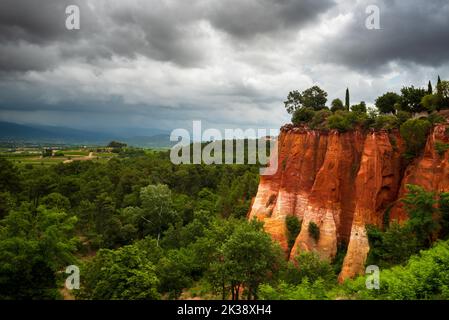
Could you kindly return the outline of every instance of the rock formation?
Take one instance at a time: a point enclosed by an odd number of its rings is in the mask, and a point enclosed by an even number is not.
[[[376,131],[365,132],[358,130],[342,133],[333,130],[328,132],[295,127],[288,125],[282,128],[278,141],[278,170],[273,176],[261,176],[259,187],[249,215],[249,219],[256,218],[264,222],[264,228],[272,237],[278,241],[288,257],[292,260],[299,251],[315,251],[324,259],[334,259],[339,244],[347,245],[347,250],[339,280],[354,276],[363,272],[369,248],[365,225],[369,223],[383,228],[386,218],[402,221],[407,218],[398,199],[404,195],[407,184],[418,184],[429,190],[449,191],[449,169],[448,154],[441,156],[434,149],[435,141],[447,142],[446,125],[437,125],[429,135],[423,155],[408,164],[403,158],[404,144],[398,132]],[[296,215],[302,222],[302,228],[292,248],[288,246],[285,220],[288,215]],[[308,226],[312,221],[321,229],[318,242],[309,235]]]

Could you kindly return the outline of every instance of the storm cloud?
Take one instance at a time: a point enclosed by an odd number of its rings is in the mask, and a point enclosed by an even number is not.
[[[411,84],[422,86],[440,74],[442,78],[449,78],[449,2],[442,0],[420,1],[268,0],[194,0],[190,1],[98,0],[1,0],[0,23],[0,121],[64,125],[75,127],[115,126],[171,128],[185,126],[193,120],[202,120],[216,127],[277,127],[290,120],[281,104],[289,91],[317,84],[329,92],[329,98],[343,97],[345,88],[350,87],[352,100],[372,103],[378,95]],[[65,25],[65,7],[74,4],[80,6],[81,30],[66,30]],[[380,8],[380,30],[369,30],[365,27],[366,7],[373,4]]]

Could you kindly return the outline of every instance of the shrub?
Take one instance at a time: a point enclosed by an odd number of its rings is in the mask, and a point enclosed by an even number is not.
[[[309,281],[314,282],[320,279],[324,280],[326,284],[330,285],[335,283],[336,279],[336,274],[333,268],[329,262],[321,259],[317,253],[313,252],[302,252],[297,256],[296,256],[293,262],[289,262],[285,271],[281,273],[281,279],[289,284],[298,285],[307,278]]]
[[[411,118],[411,114],[409,112],[400,110],[396,113],[396,115],[398,123],[399,126]]]
[[[434,147],[434,148],[439,155],[439,156],[443,156],[448,149],[449,151],[449,144],[438,141],[436,141]]]
[[[385,129],[390,130],[398,127],[398,121],[397,117],[390,115],[380,115],[376,117],[375,117],[373,126],[372,127],[378,130],[383,129]]]
[[[427,118],[428,120],[431,124],[444,123],[446,122],[446,119],[442,116],[436,112],[432,112]]]
[[[423,97],[421,101],[421,104],[425,109],[426,110],[430,112],[437,110],[441,102],[439,96],[435,94],[428,94]]]
[[[406,143],[406,157],[414,157],[420,154],[425,145],[428,133],[431,127],[431,123],[426,119],[410,119],[401,125],[400,129],[400,133],[402,137]]]
[[[310,122],[309,124],[312,129],[325,129],[326,127],[325,123],[326,123],[327,118],[331,115],[332,115],[332,112],[327,109],[322,109],[322,110],[315,112],[314,116]]]
[[[366,113],[367,111],[366,103],[363,101],[361,102],[360,103],[360,104],[355,105],[351,106],[351,111],[356,112]]]
[[[364,125],[367,123],[368,117],[367,113],[355,112],[341,111],[337,111],[332,115],[328,117],[327,121],[329,129],[335,129],[341,132],[345,132],[353,129],[357,125]]]
[[[292,248],[295,242],[296,238],[300,232],[301,228],[301,221],[295,216],[287,216],[286,221],[287,235],[288,245],[290,249]]]
[[[331,112],[335,112],[339,110],[345,110],[345,108],[341,99],[336,98],[338,99],[334,99],[331,103]]]
[[[353,129],[353,123],[350,121],[349,112],[345,111],[338,111],[333,115],[329,116],[328,121],[328,127],[331,129],[335,129],[339,131],[340,132],[345,132]]]
[[[317,242],[318,242],[320,235],[320,230],[316,223],[315,224],[312,220],[309,224],[308,229],[309,235]]]
[[[292,117],[292,122],[294,125],[298,125],[303,123],[307,123],[310,121],[311,121],[315,114],[315,111],[311,108],[301,108],[296,110],[295,110]]]

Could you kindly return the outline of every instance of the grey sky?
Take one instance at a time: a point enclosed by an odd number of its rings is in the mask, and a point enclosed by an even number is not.
[[[203,120],[206,125],[222,128],[277,127],[290,120],[281,103],[290,90],[307,88],[317,83],[329,93],[329,100],[338,97],[343,98],[346,87],[350,88],[353,104],[362,100],[372,103],[377,96],[387,91],[397,91],[404,85],[425,86],[429,80],[435,81],[438,74],[449,79],[449,0],[424,1],[416,0],[399,1],[285,0],[156,0],[40,0],[0,0],[0,121],[62,125],[81,128],[133,127],[169,129],[188,126],[194,120]],[[68,31],[65,27],[65,7],[70,4],[78,4],[81,11],[81,30]],[[381,30],[365,29],[366,7],[371,4],[379,5]]]

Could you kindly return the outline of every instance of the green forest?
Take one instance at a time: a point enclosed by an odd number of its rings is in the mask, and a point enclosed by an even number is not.
[[[403,200],[410,218],[405,225],[392,224],[384,230],[368,227],[371,249],[368,263],[381,265],[382,290],[366,290],[364,276],[338,285],[337,278],[346,248],[342,243],[333,262],[322,261],[315,253],[301,253],[294,262],[287,262],[279,246],[263,229],[262,223],[246,219],[252,199],[257,192],[259,167],[255,165],[172,165],[168,151],[140,152],[134,149],[106,162],[78,161],[50,166],[32,165],[19,166],[0,157],[0,299],[234,299],[386,299],[449,298],[449,240],[449,193],[436,194],[415,186],[409,186],[410,192]],[[81,283],[79,290],[66,291],[63,284],[68,275],[63,271],[69,265],[79,266]],[[293,216],[285,221],[291,245],[301,228],[301,222]],[[314,238],[319,238],[319,229],[309,225],[309,232]]]

